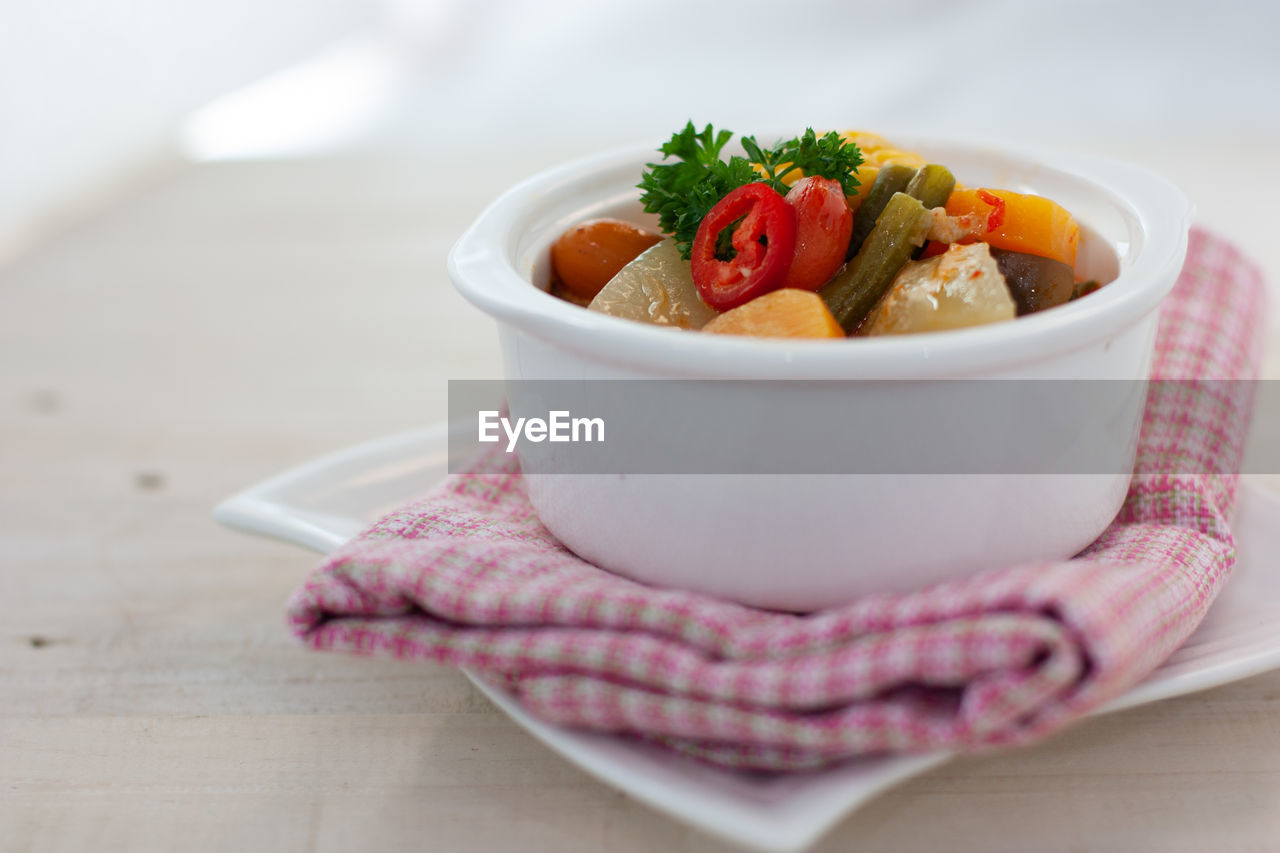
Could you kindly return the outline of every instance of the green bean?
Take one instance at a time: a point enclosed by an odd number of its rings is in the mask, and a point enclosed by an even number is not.
[[[850,243],[846,255],[846,260],[852,259],[858,252],[875,225],[877,219],[894,193],[905,191],[916,171],[904,165],[890,164],[881,167],[867,195],[853,217]]]
[[[918,170],[905,190],[907,194],[919,200],[926,209],[930,209],[944,206],[955,186],[956,181],[952,173],[946,167],[931,163]],[[912,258],[917,260],[924,251],[924,245],[913,251]]]
[[[907,194],[919,200],[926,209],[944,206],[955,186],[955,178],[945,166],[930,164],[917,171],[905,190]]]
[[[847,334],[851,334],[872,309],[892,283],[915,249],[923,244],[931,222],[930,214],[920,201],[899,191],[891,197],[859,252],[819,293]]]

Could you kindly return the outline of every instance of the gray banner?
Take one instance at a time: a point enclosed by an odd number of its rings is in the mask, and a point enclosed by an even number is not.
[[[451,472],[470,467],[479,456],[500,463],[513,452],[530,472],[596,474],[1128,474],[1137,465],[1145,474],[1280,473],[1280,382],[1223,380],[1098,381],[1090,380],[808,381],[733,381],[709,380],[575,381],[450,381],[449,420],[458,425],[449,447]],[[1150,421],[1139,459],[1138,433],[1145,410]],[[1253,413],[1248,454],[1240,440]]]

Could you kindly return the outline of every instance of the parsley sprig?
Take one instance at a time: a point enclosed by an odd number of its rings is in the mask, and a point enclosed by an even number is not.
[[[675,162],[649,163],[638,186],[642,190],[641,201],[646,211],[657,214],[662,231],[673,236],[682,255],[689,259],[694,237],[703,218],[718,201],[738,186],[754,182],[765,182],[784,195],[788,188],[783,179],[795,170],[839,181],[846,194],[853,194],[859,184],[855,171],[863,161],[858,147],[833,131],[819,137],[811,127],[799,137],[780,142],[769,148],[762,147],[753,136],[742,137],[740,142],[747,157],[736,155],[722,160],[721,151],[734,135],[728,130],[715,131],[709,124],[699,132],[691,121],[660,148],[664,161],[675,158]]]

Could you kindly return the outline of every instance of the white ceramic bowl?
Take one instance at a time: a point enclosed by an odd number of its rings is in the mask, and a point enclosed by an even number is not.
[[[1134,166],[1079,155],[897,137],[894,142],[948,166],[965,185],[998,187],[1048,196],[1072,211],[1084,230],[1077,269],[1109,284],[1086,298],[1011,322],[942,333],[835,341],[766,340],[704,335],[608,317],[546,294],[549,245],[570,225],[590,217],[616,216],[655,227],[639,206],[636,185],[644,164],[659,156],[649,147],[594,157],[545,172],[512,188],[491,205],[459,240],[449,258],[450,275],[464,297],[498,320],[506,379],[768,379],[772,380],[999,379],[1143,379],[1149,374],[1159,304],[1174,284],[1184,258],[1192,204],[1167,180]],[[695,590],[757,606],[804,611],[839,605],[866,593],[903,591],[957,575],[1029,561],[1070,557],[1098,536],[1118,511],[1128,485],[1128,474],[824,475],[645,474],[624,476],[575,473],[571,454],[541,452],[539,444],[521,455],[531,500],[543,523],[573,551],[605,568],[657,585]],[[885,383],[869,383],[850,395],[845,385],[781,383],[759,405],[759,431],[768,434],[771,412],[781,407],[875,406]],[[1121,410],[1094,413],[1096,422],[1136,443],[1141,400]],[[744,460],[760,448],[743,446]]]

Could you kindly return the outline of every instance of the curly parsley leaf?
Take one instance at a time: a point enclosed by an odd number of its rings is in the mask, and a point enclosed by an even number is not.
[[[690,256],[692,243],[700,223],[713,206],[730,191],[760,178],[748,161],[740,157],[722,160],[719,153],[733,135],[730,131],[715,132],[710,124],[699,133],[690,121],[684,129],[678,132],[660,149],[665,159],[676,158],[676,162],[648,164],[639,186],[642,191],[641,201],[646,211],[657,215],[662,230],[676,239],[679,250],[686,259]]]
[[[852,195],[860,184],[855,173],[863,161],[859,147],[832,130],[819,138],[811,127],[799,137],[780,143],[772,149],[761,150],[753,137],[743,138],[742,144],[750,157],[766,171],[770,180],[780,183],[784,176],[797,169],[802,170],[806,176],[814,175],[840,182],[846,195]]]
[[[660,148],[666,162],[648,164],[638,187],[642,190],[641,201],[646,211],[657,215],[662,231],[673,236],[683,257],[688,258],[699,224],[714,205],[729,192],[747,183],[764,182],[785,196],[788,187],[782,178],[796,170],[839,181],[847,194],[852,194],[858,185],[856,170],[863,160],[858,147],[832,131],[819,138],[811,128],[802,135],[767,149],[761,147],[753,137],[743,137],[740,141],[747,156],[732,156],[724,161],[720,152],[732,138],[732,132],[725,130],[716,131],[709,124],[699,132],[691,121]]]

